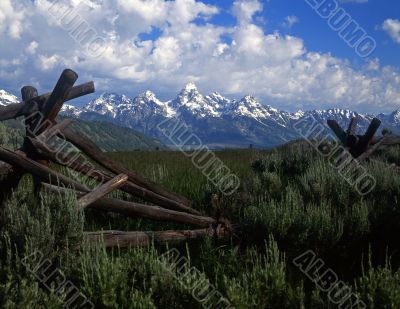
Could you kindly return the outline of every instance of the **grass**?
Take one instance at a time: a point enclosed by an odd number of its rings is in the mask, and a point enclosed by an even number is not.
[[[178,275],[178,268],[167,271],[159,261],[168,248],[162,246],[106,250],[102,244],[87,244],[82,232],[104,229],[135,230],[162,230],[186,226],[98,213],[90,209],[83,212],[78,210],[75,196],[44,196],[38,201],[30,192],[31,180],[26,176],[15,193],[2,204],[0,226],[0,308],[62,308],[63,304],[55,294],[49,291],[23,266],[22,259],[37,251],[41,252],[99,308],[204,308],[193,294],[193,284],[199,281],[208,282],[236,308],[337,308],[292,262],[294,258],[311,249],[371,308],[400,308],[400,244],[397,239],[400,232],[400,176],[376,161],[364,164],[368,171],[377,181],[375,189],[368,196],[360,196],[327,161],[303,143],[295,143],[273,150],[230,150],[216,152],[217,156],[241,179],[241,186],[234,195],[222,197],[223,215],[239,225],[235,235],[228,240],[205,239],[176,247],[189,262],[180,268],[185,270]],[[178,152],[131,152],[111,153],[110,156],[139,173],[192,200],[195,207],[205,214],[215,216],[215,210],[210,206],[211,196],[219,191],[193,166],[189,158]],[[377,154],[376,158],[387,163],[400,162],[400,148],[395,147]],[[136,200],[118,191],[118,198]]]

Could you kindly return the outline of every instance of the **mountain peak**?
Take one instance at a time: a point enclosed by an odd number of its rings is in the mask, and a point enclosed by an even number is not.
[[[14,103],[19,103],[19,101],[17,97],[11,94],[4,90],[0,90],[0,105],[4,105],[2,106],[8,105]]]
[[[152,101],[156,101],[158,100],[155,93],[149,90],[148,90],[144,92],[139,95],[139,98],[142,98],[147,99]]]
[[[189,92],[194,91],[198,91],[198,89],[195,83],[193,82],[189,82],[184,88],[183,90]]]

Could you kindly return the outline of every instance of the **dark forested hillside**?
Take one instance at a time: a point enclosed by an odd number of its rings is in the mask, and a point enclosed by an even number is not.
[[[168,148],[156,139],[147,137],[144,135],[132,129],[118,126],[109,122],[93,121],[86,121],[75,119],[72,125],[78,132],[81,132],[92,139],[93,142],[105,151],[122,151],[145,150],[149,151],[166,149]],[[0,124],[0,144],[13,148],[18,148],[22,142],[24,134],[23,124],[19,121],[7,121]]]

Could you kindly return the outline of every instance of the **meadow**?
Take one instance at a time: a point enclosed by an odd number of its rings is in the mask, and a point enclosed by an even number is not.
[[[31,179],[27,176],[10,198],[2,202],[0,221],[0,308],[63,308],[62,297],[47,289],[24,265],[24,258],[39,251],[62,271],[97,308],[218,308],[217,304],[205,306],[194,297],[193,287],[196,282],[206,280],[235,308],[364,308],[361,302],[335,304],[332,297],[297,267],[293,261],[306,252],[311,252],[327,266],[313,269],[313,275],[318,278],[327,267],[331,269],[368,308],[400,308],[400,204],[400,174],[387,166],[393,163],[400,164],[400,147],[394,147],[376,154],[373,161],[365,163],[366,170],[377,180],[373,191],[365,196],[360,195],[333,167],[310,146],[303,142],[296,142],[273,150],[261,150],[253,149],[217,151],[217,156],[241,179],[241,187],[231,196],[221,196],[222,215],[235,224],[235,231],[229,239],[209,238],[168,247],[156,245],[147,248],[105,249],[102,243],[89,244],[83,236],[83,231],[110,230],[161,230],[191,228],[180,225],[99,213],[89,209],[84,212],[78,210],[75,196],[54,196],[43,194],[39,200],[31,194]],[[190,199],[196,209],[209,216],[216,216],[216,211],[211,204],[212,196],[219,191],[182,153],[169,151],[148,152],[137,151],[108,154],[137,172]],[[186,259],[185,269],[195,268],[197,273],[187,271],[182,278],[165,269],[160,261],[170,248],[176,248]],[[122,198],[129,199],[123,192],[112,193]]]

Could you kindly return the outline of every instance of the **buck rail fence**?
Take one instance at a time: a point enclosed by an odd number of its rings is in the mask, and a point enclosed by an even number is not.
[[[178,242],[210,236],[223,237],[228,236],[232,228],[228,220],[203,216],[193,208],[189,200],[154,183],[111,159],[87,137],[71,128],[72,119],[67,119],[57,123],[56,118],[65,102],[95,92],[94,82],[74,86],[79,76],[73,71],[67,68],[62,73],[52,92],[40,95],[34,87],[26,86],[21,89],[23,102],[0,107],[0,121],[22,117],[26,130],[23,145],[19,150],[13,151],[0,146],[0,177],[1,199],[6,198],[18,185],[24,174],[31,174],[33,179],[33,191],[39,199],[41,191],[51,194],[64,194],[71,190],[78,198],[78,205],[81,209],[90,208],[100,211],[117,213],[129,217],[137,217],[186,224],[199,228],[194,230],[162,231],[102,231],[84,233],[90,241],[98,241],[102,238],[107,247],[125,247],[133,245],[147,246],[153,242],[158,243]],[[51,162],[75,171],[79,174],[94,180],[99,186],[93,190],[51,168]],[[83,156],[76,156],[76,153],[63,153],[50,142],[55,138],[60,138],[71,144],[101,167],[96,167]],[[153,205],[129,202],[105,196],[118,189]]]

